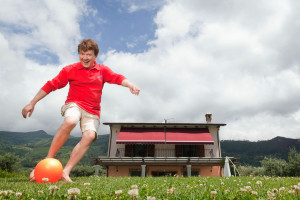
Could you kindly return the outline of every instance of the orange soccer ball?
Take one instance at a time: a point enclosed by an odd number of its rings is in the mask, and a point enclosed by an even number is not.
[[[61,177],[63,172],[63,167],[59,160],[52,158],[46,158],[38,163],[35,168],[34,173],[35,178],[38,183],[45,183],[50,182],[54,183],[58,181]]]

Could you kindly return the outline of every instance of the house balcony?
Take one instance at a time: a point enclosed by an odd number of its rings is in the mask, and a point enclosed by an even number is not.
[[[176,154],[176,153],[175,149],[155,149],[154,154],[154,156],[153,155],[152,156],[148,154],[144,151],[132,152],[129,154],[125,152],[125,148],[118,148],[115,153],[114,157],[155,157],[205,157],[212,158],[216,157],[215,152],[214,154],[214,149],[204,149],[204,154],[201,154],[204,156],[199,156],[199,153],[196,151],[191,151],[185,152],[180,155]]]

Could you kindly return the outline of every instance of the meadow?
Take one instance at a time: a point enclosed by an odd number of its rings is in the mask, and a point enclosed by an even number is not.
[[[148,199],[152,200],[157,199],[167,200],[180,199],[300,199],[300,177],[206,177],[148,177],[144,178],[138,177],[128,177],[110,178],[93,176],[91,177],[85,177],[73,178],[74,183],[59,182],[53,183],[41,183],[31,182],[26,178],[0,178],[0,199],[86,199]]]

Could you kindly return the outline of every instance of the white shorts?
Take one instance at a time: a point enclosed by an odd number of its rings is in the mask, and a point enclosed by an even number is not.
[[[70,117],[68,116],[75,117],[79,122],[80,120],[80,128],[82,132],[83,133],[88,130],[91,130],[95,132],[95,141],[97,138],[97,131],[100,125],[100,118],[96,115],[94,115],[86,111],[81,108],[75,103],[71,102],[66,104],[61,107],[61,115],[64,117]]]

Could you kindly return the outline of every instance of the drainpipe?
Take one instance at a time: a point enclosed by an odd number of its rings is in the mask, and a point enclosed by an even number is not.
[[[217,129],[217,135],[218,145],[219,153],[219,157],[221,157],[221,149],[219,136],[219,132],[220,126],[218,126]]]
[[[219,135],[220,126],[218,126],[217,129],[217,136],[218,144],[219,154],[219,158],[221,158],[221,149]],[[219,170],[220,177],[222,177],[222,165],[221,167],[220,165]]]
[[[106,156],[110,157],[110,150],[111,146],[112,134],[112,125],[110,125],[110,133],[109,142],[108,151],[108,155]]]

